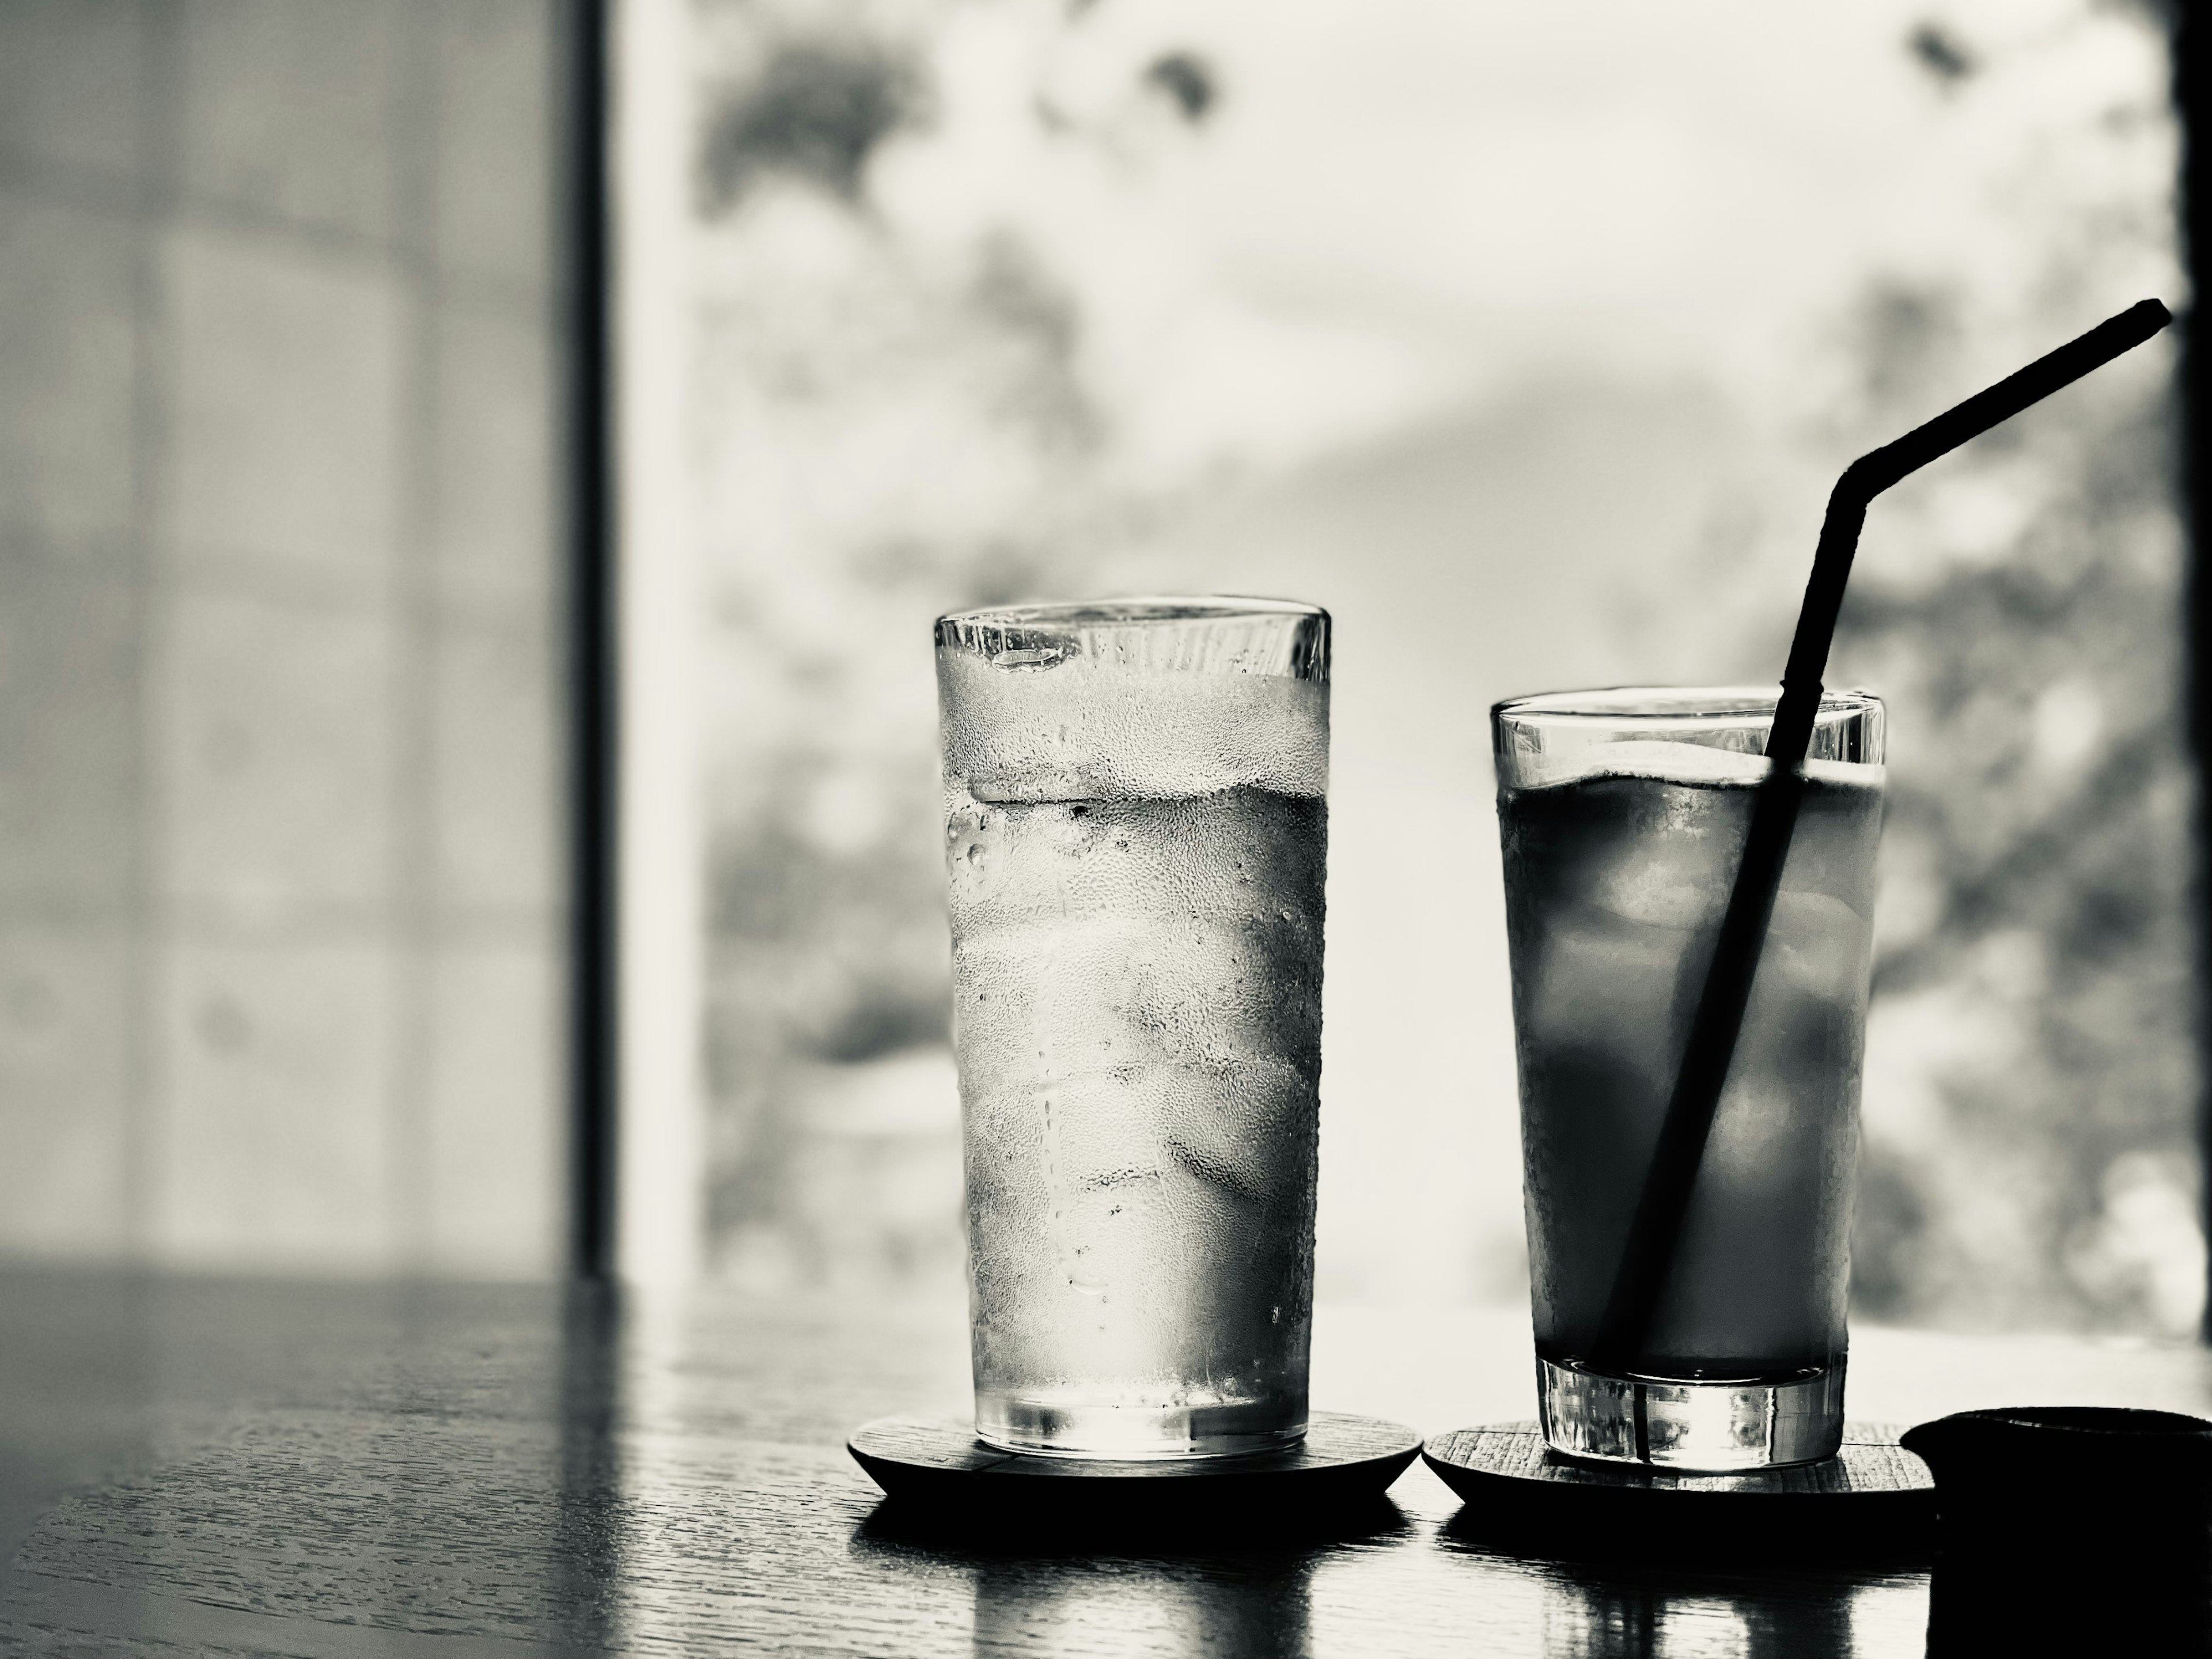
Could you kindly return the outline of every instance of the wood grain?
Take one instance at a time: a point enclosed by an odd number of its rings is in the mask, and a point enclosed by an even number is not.
[[[959,1413],[965,1407],[965,1329],[957,1304],[764,1303],[729,1297],[614,1303],[531,1289],[392,1285],[296,1285],[0,1273],[0,1512],[16,1552],[0,1583],[0,1651],[35,1655],[522,1655],[653,1654],[1310,1656],[1921,1653],[1927,1612],[1925,1575],[1880,1570],[1543,1559],[1480,1537],[1452,1496],[1418,1466],[1394,1486],[1389,1505],[1330,1536],[1223,1523],[1095,1541],[976,1535],[900,1521],[842,1449],[854,1425],[897,1413]],[[1449,1315],[1365,1321],[1358,1354],[1331,1358],[1334,1395],[1389,1393]],[[2081,1346],[2076,1382],[2124,1402],[2143,1357]],[[1524,1356],[1501,1346],[1497,1364],[1526,1377]],[[1916,1338],[1917,1365],[1950,1352]],[[1469,1393],[1504,1382],[1462,1374]]]
[[[1925,1464],[1899,1444],[1899,1430],[1889,1425],[1848,1425],[1840,1455],[1823,1462],[1738,1474],[1711,1474],[1579,1462],[1551,1453],[1535,1421],[1519,1421],[1448,1431],[1427,1442],[1424,1451],[1432,1467],[1541,1484],[1668,1496],[1705,1495],[1738,1500],[1797,1497],[1842,1499],[1875,1496],[1932,1493],[1935,1482]]]
[[[1466,1502],[1455,1523],[1462,1534],[1523,1552],[1593,1559],[1683,1559],[1705,1562],[1802,1560],[1920,1569],[1932,1562],[1936,1517],[1934,1480],[1923,1462],[1899,1446],[1896,1428],[1850,1424],[1840,1455],[1820,1463],[1733,1474],[1709,1474],[1574,1461],[1550,1451],[1536,1423],[1526,1420],[1449,1431],[1425,1443],[1424,1462]]]

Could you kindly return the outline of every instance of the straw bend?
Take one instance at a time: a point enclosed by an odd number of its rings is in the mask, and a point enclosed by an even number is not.
[[[1645,1340],[1664,1291],[1741,1028],[1805,786],[1801,769],[1816,722],[1827,658],[1856,545],[1871,500],[1907,476],[2153,337],[2172,320],[2169,310],[2157,300],[2145,300],[1845,468],[1831,493],[1765,747],[1771,771],[1756,795],[1742,854],[1682,1057],[1591,1358],[1616,1368],[1631,1364]]]
[[[2148,298],[1900,437],[1855,459],[1832,489],[1771,732],[1767,753],[1780,769],[1802,763],[1814,723],[1826,659],[1865,514],[1874,498],[1922,468],[2153,337],[2172,321],[2172,313],[2156,299]]]
[[[1838,495],[1849,487],[1863,504],[1915,471],[2152,337],[2172,321],[2172,313],[2160,301],[2149,298],[2136,304],[1905,434],[1854,460],[1837,483]]]

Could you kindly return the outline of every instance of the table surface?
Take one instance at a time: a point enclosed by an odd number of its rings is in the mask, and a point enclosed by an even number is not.
[[[1921,1654],[1929,1592],[1922,1573],[1589,1566],[1498,1554],[1454,1534],[1455,1498],[1418,1462],[1391,1491],[1395,1510],[1360,1535],[1327,1542],[1199,1537],[1175,1547],[1081,1547],[940,1536],[889,1513],[842,1448],[852,1426],[883,1413],[963,1408],[964,1310],[948,1299],[766,1301],[720,1294],[612,1297],[555,1288],[233,1282],[17,1271],[0,1278],[0,1651],[29,1653],[448,1656],[762,1652],[834,1655],[1158,1655]],[[1863,1330],[1854,1334],[1852,1415],[1906,1423],[1979,1404],[2109,1403],[2207,1412],[2212,1376],[2199,1349]],[[1315,1404],[1395,1418],[1428,1431],[1531,1413],[1525,1313],[1322,1309],[1316,1322]]]

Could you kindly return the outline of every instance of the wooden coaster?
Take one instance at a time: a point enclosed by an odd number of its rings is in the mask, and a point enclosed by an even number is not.
[[[1266,1511],[1278,1516],[1313,1518],[1374,1504],[1413,1461],[1422,1443],[1415,1431],[1379,1419],[1334,1413],[1313,1413],[1304,1442],[1297,1448],[1243,1457],[1204,1460],[1120,1461],[1062,1458],[1009,1453],[979,1443],[967,1422],[888,1417],[855,1430],[847,1448],[863,1470],[894,1500],[947,1510],[1094,1513]]]
[[[1534,1421],[1459,1429],[1431,1438],[1422,1449],[1425,1463],[1466,1502],[1455,1529],[1462,1536],[1547,1553],[1759,1554],[1846,1560],[1923,1561],[1931,1551],[1936,1483],[1925,1463],[1899,1446],[1899,1431],[1886,1425],[1849,1424],[1839,1455],[1819,1463],[1735,1474],[1705,1474],[1573,1460],[1549,1449]]]

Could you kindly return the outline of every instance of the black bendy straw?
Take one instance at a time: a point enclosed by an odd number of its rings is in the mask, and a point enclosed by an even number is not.
[[[1626,1370],[1643,1347],[1670,1273],[1703,1156],[1734,1053],[1801,803],[1804,781],[1802,768],[1820,708],[1823,673],[1861,530],[1871,499],[1919,469],[2152,337],[2172,320],[2164,304],[2147,299],[1846,468],[1832,490],[1765,750],[1772,765],[1757,793],[1742,856],[1679,1071],[1591,1358],[1601,1370]]]

